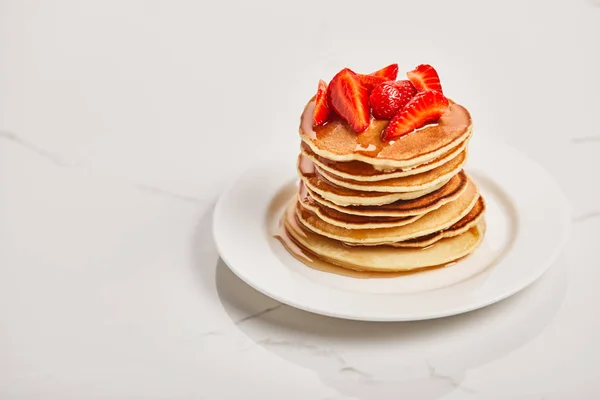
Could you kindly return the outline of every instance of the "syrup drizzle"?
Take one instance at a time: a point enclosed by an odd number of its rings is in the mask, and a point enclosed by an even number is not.
[[[444,114],[439,121],[420,127],[409,134],[391,141],[385,141],[381,139],[381,133],[388,124],[388,120],[372,119],[368,128],[363,132],[357,134],[340,118],[334,117],[322,125],[316,127],[312,126],[315,104],[314,100],[307,104],[301,117],[300,128],[302,134],[306,137],[316,146],[336,154],[341,155],[353,153],[382,160],[399,160],[398,156],[403,160],[409,160],[413,157],[446,148],[459,139],[468,137],[471,120],[468,111],[456,103],[450,102],[450,111]],[[386,168],[385,163],[379,165]]]

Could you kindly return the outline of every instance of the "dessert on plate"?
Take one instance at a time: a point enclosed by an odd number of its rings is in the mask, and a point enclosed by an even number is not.
[[[374,273],[384,276],[446,266],[472,253],[481,243],[485,230],[485,203],[474,180],[463,170],[467,157],[469,140],[472,133],[472,121],[468,110],[445,96],[437,71],[431,65],[421,65],[406,74],[408,79],[398,79],[398,64],[393,64],[370,74],[360,74],[346,68],[335,75],[329,84],[320,80],[316,94],[305,107],[300,123],[301,146],[297,161],[297,168],[300,181],[298,193],[283,215],[281,241],[296,258],[310,266],[332,265],[331,271],[365,272]]]

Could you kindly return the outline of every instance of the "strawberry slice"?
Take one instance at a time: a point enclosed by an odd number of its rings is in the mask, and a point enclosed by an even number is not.
[[[387,81],[376,87],[372,92],[370,96],[370,103],[373,116],[378,119],[390,119],[395,116],[397,112],[403,108],[414,96],[417,92],[410,81],[406,80],[400,81]]]
[[[329,105],[327,99],[327,90],[328,88],[327,83],[320,79],[316,96],[315,107],[313,117],[313,126],[317,126],[322,124],[327,121],[330,112]]]
[[[385,80],[396,80],[398,72],[398,64],[392,64],[390,65],[385,67],[381,69],[370,74],[371,75],[383,77],[388,78]]]
[[[416,67],[414,70],[407,72],[407,76],[417,90],[420,91],[434,90],[438,91],[442,94],[442,88],[437,71],[430,65],[424,64]]]
[[[386,77],[380,76],[357,74],[361,84],[370,92],[377,86],[389,80]]]
[[[449,108],[449,103],[447,99],[441,92],[435,91],[425,91],[417,94],[390,122],[386,128],[382,131],[382,140],[389,140],[399,138],[428,123],[438,120]]]
[[[396,79],[398,72],[398,64],[392,64],[385,67],[368,75],[364,74],[357,74],[361,82],[367,89],[370,92],[377,86],[387,81]]]
[[[370,123],[369,97],[367,88],[361,83],[356,73],[347,68],[336,74],[330,83],[327,91],[329,103],[333,110],[351,126],[354,131],[359,133],[364,131],[369,127]]]

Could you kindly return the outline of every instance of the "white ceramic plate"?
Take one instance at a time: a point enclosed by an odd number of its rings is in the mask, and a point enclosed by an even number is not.
[[[297,181],[295,166],[298,148],[268,153],[268,157],[246,172],[220,197],[214,212],[214,236],[220,255],[234,273],[253,288],[281,302],[311,312],[342,318],[375,321],[402,321],[428,319],[458,314],[483,307],[501,300],[523,289],[540,277],[552,264],[566,240],[570,224],[569,206],[558,185],[540,166],[516,150],[500,143],[475,136],[469,146],[469,158],[465,170],[476,180],[487,203],[486,221],[487,229],[483,243],[472,255],[449,267],[395,278],[373,279],[357,279],[323,272],[307,267],[290,255],[273,236],[284,208],[296,189]]]

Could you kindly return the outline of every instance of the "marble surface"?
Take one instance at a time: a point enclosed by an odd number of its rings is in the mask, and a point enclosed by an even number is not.
[[[597,254],[600,235],[600,132],[597,121],[600,110],[600,2],[591,0],[352,2],[254,2],[5,0],[0,2],[0,399],[316,399],[320,400],[393,399],[502,399],[543,400],[600,398],[600,290],[600,259]],[[327,79],[345,65],[367,72],[397,60],[404,71],[426,61],[440,69],[446,92],[471,109],[476,121],[476,135],[492,135],[523,151],[546,168],[562,186],[573,208],[572,236],[559,260],[537,284],[502,303],[465,315],[426,322],[383,324],[342,321],[305,313],[280,304],[250,289],[234,276],[220,260],[211,237],[211,213],[219,192],[257,157],[268,157],[268,150],[297,145],[296,128],[302,104],[313,94],[319,78]]]

